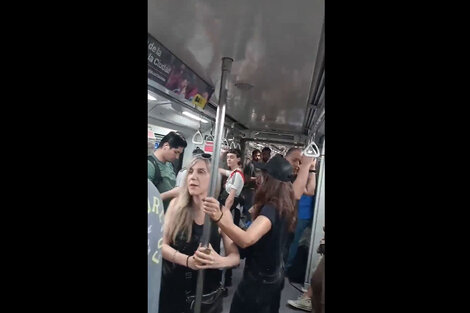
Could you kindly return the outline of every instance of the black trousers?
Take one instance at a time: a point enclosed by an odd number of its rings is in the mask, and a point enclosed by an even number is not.
[[[245,271],[242,281],[240,282],[234,295],[230,310],[230,313],[278,313],[280,305],[281,293],[284,286],[284,277],[283,272],[277,273],[277,278],[273,280],[266,280]]]

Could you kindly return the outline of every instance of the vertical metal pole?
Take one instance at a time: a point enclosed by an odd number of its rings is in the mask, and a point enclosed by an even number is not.
[[[233,59],[228,57],[222,57],[222,72],[219,95],[219,103],[217,109],[215,130],[214,147],[211,165],[211,178],[209,190],[209,196],[214,197],[217,185],[218,171],[218,167],[220,156],[220,152],[225,118],[226,100],[227,94],[226,83],[230,74],[232,65]],[[201,302],[203,290],[203,284],[204,270],[199,270],[197,279],[196,294],[194,312],[196,313],[200,313]],[[208,247],[209,242],[211,222],[210,218],[206,213],[205,217],[201,241],[202,247]]]
[[[314,216],[312,222],[312,226],[310,242],[307,265],[304,282],[304,286],[307,287],[310,283],[311,269],[312,271],[311,264],[312,256],[315,249],[314,242],[317,223],[318,214],[320,201],[320,195],[324,186],[324,167],[325,143],[325,139],[323,142],[321,155],[320,156],[320,163],[319,178],[317,188],[315,195],[315,199]]]

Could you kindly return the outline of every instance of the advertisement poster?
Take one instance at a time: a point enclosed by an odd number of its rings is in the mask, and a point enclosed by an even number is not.
[[[197,106],[203,109],[215,89],[196,74],[153,37],[148,33],[148,78],[176,94],[181,96],[190,101]]]

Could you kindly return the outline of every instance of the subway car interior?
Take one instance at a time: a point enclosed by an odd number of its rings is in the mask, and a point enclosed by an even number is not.
[[[303,252],[296,255],[297,279],[291,279],[286,275],[280,298],[279,312],[297,312],[313,310],[291,304],[310,288],[311,277],[323,257],[317,250],[325,236],[324,182],[325,172],[325,94],[324,18],[325,0],[288,1],[284,0],[191,1],[175,0],[148,0],[148,155],[153,154],[163,137],[171,131],[177,131],[183,135],[187,144],[181,156],[172,163],[176,174],[192,160],[192,151],[198,148],[219,159],[218,167],[227,169],[226,156],[228,149],[240,149],[244,166],[251,160],[253,151],[269,147],[271,151],[270,158],[280,153],[284,158],[289,148],[296,147],[316,159],[316,187],[311,206],[312,213],[307,232],[302,233]],[[233,268],[232,283],[223,298],[223,312],[229,312],[236,289],[243,276],[245,262],[243,258],[237,267]],[[240,227],[247,228],[249,223],[242,214]],[[223,181],[218,177],[217,191],[223,188]]]

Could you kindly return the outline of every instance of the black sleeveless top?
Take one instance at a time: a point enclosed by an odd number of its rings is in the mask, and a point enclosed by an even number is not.
[[[259,215],[267,217],[271,222],[271,229],[256,243],[246,249],[246,255],[245,270],[251,271],[253,275],[261,276],[266,275],[270,276],[276,274],[284,272],[283,251],[288,235],[288,228],[286,219],[280,216],[276,208],[271,205],[264,205],[261,209]]]
[[[186,296],[195,295],[198,272],[187,267],[179,265],[163,259],[163,268],[161,284],[160,301],[160,306],[159,313],[178,312],[184,312]],[[177,235],[176,243],[169,244],[171,247],[184,254],[192,256],[197,249],[201,240],[203,229],[203,225],[198,225],[193,220],[192,230],[192,234],[190,242],[186,242],[186,237],[181,236],[181,233]],[[216,290],[220,286],[221,276],[221,270],[217,269],[206,269],[204,272],[204,284],[203,293],[206,294]],[[220,254],[220,236],[218,232],[218,226],[211,221],[210,243],[215,251]]]

